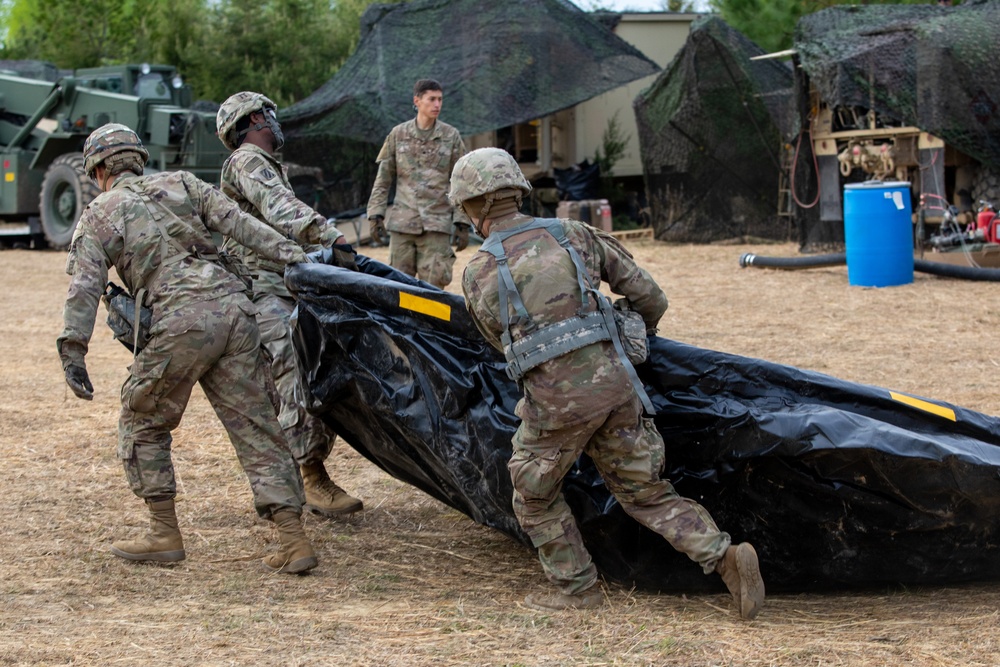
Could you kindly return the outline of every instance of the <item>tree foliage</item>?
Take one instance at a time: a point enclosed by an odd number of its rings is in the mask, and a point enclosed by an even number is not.
[[[838,4],[858,4],[857,0],[709,0],[710,6],[730,25],[743,33],[766,51],[772,52],[792,48],[795,25],[800,17]],[[872,0],[863,4],[927,4],[927,0]]]
[[[133,62],[151,62],[175,65],[193,88],[196,98],[221,101],[235,91],[250,89],[263,91],[283,107],[312,93],[338,69],[358,44],[360,16],[372,0],[131,0],[0,0],[0,16],[7,33],[0,38],[0,58],[45,60],[67,69]]]

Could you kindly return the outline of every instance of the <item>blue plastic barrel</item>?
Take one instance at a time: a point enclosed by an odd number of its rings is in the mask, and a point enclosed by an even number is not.
[[[883,287],[913,283],[914,274],[912,213],[910,195],[910,184],[906,182],[884,182],[877,181],[845,185],[844,205],[845,238],[849,285]]]

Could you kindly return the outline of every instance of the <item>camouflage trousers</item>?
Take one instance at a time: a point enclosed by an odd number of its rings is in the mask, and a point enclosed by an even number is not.
[[[275,510],[291,507],[301,512],[304,496],[301,477],[290,454],[265,387],[267,368],[261,351],[259,333],[253,317],[254,307],[241,293],[215,301],[197,303],[166,316],[152,328],[152,339],[134,360],[122,389],[118,452],[133,492],[142,499],[161,500],[176,496],[175,475],[171,457],[172,431],[179,425],[195,384],[199,383],[227,432],[252,489],[255,509],[262,518],[270,518]]]
[[[302,406],[302,398],[289,325],[289,320],[296,305],[294,300],[271,294],[257,294],[253,300],[258,309],[257,320],[263,344],[271,356],[271,373],[280,402],[279,421],[295,461],[300,465],[324,462],[329,455],[337,435],[321,420],[309,414]]]
[[[457,257],[451,246],[451,237],[449,233],[437,232],[425,232],[421,234],[412,234],[397,232],[390,232],[390,265],[398,270],[443,289],[451,283],[453,267]]]
[[[540,431],[523,421],[513,437],[513,454],[508,466],[514,487],[513,506],[516,517],[536,548],[547,578],[567,595],[585,591],[597,581],[597,573],[570,509],[562,494],[562,481],[582,452],[586,452],[594,461],[608,488],[629,515],[666,539],[673,547],[701,565],[706,574],[711,573],[731,542],[730,535],[719,530],[707,510],[692,500],[679,496],[669,482],[659,478],[664,464],[664,442],[650,419],[643,418],[638,397],[624,405],[603,413],[584,423],[553,431]]]

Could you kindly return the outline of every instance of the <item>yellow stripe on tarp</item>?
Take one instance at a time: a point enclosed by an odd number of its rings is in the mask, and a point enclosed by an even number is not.
[[[400,291],[399,294],[399,307],[430,316],[450,322],[451,308],[449,305]]]
[[[954,410],[940,405],[919,399],[890,391],[890,397],[899,402],[953,421],[957,421]]]

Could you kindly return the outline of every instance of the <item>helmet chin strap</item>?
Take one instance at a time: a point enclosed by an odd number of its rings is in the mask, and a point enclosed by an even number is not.
[[[279,124],[277,120],[273,109],[269,108],[264,108],[260,110],[264,117],[264,123],[253,123],[248,128],[237,133],[236,138],[238,146],[242,144],[246,134],[252,131],[258,131],[266,128],[270,129],[275,141],[274,150],[279,150],[284,144],[284,137]]]
[[[522,191],[513,189],[490,192],[483,196],[484,202],[480,210],[476,211],[476,206],[468,203],[463,203],[463,207],[470,219],[479,221],[475,226],[477,234],[483,237],[487,236],[482,226],[489,217],[496,218],[504,217],[519,212],[522,202]]]
[[[275,150],[279,150],[284,144],[284,138],[283,133],[277,120],[273,109],[268,109],[264,111],[266,125],[271,131],[275,140]]]

